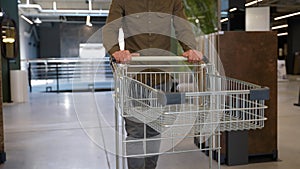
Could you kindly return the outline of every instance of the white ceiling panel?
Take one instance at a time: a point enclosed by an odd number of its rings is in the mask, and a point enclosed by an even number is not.
[[[53,2],[56,2],[56,5],[57,9],[64,9],[62,10],[69,9],[73,10],[76,9],[84,10],[88,9],[88,0],[29,0],[29,3],[32,4],[39,4],[44,9],[53,9]],[[92,2],[92,4],[93,10],[106,9],[108,9],[111,2],[111,0],[91,0]],[[22,3],[27,3],[27,0],[21,0]]]

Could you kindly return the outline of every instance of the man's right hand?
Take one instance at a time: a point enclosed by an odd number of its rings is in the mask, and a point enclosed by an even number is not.
[[[112,55],[118,63],[125,63],[130,61],[131,59],[131,53],[127,50],[119,50],[121,51],[117,51],[112,54]]]

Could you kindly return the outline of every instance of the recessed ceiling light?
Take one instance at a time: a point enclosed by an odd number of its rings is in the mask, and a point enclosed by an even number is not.
[[[21,15],[21,19],[22,18],[30,24],[33,24],[33,22],[29,19],[23,15]]]
[[[285,25],[280,25],[272,27],[272,30],[284,28],[288,27],[288,24],[283,24]]]
[[[237,10],[237,8],[233,8],[229,10],[229,12],[233,12]]]
[[[285,36],[289,34],[286,32],[282,33],[278,33],[277,36]]]
[[[220,20],[221,23],[225,22],[229,20],[228,18],[225,18]]]
[[[278,20],[288,18],[293,16],[300,15],[300,12],[296,12],[294,13],[293,13],[281,16],[273,18],[275,19],[273,20]]]
[[[252,1],[248,3],[245,4],[246,7],[256,4],[263,1],[264,0],[256,0]]]

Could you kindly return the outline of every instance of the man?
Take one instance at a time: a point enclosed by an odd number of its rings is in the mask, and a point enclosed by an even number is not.
[[[150,55],[154,56],[171,55],[171,39],[177,38],[184,51],[182,56],[187,58],[189,62],[198,62],[202,60],[203,56],[201,52],[196,50],[196,43],[192,28],[189,24],[184,13],[184,8],[181,0],[112,0],[112,1],[106,26],[103,29],[103,38],[104,46],[115,61],[123,63],[131,60],[131,57],[138,55],[145,56]],[[144,127],[146,127],[146,137],[156,137],[160,134],[145,124],[134,121],[136,120],[125,119],[125,126],[128,137],[139,139],[144,137]],[[128,158],[128,169],[155,169],[158,157],[159,156],[149,156],[151,157],[140,158]],[[125,50],[120,50],[119,42],[118,41],[120,28],[123,28],[125,43]],[[172,36],[172,25],[174,29],[176,37]],[[154,144],[146,147],[157,147],[158,147]],[[127,144],[127,151],[131,149]],[[139,150],[134,151],[139,152]]]
[[[183,56],[188,58],[189,61],[198,61],[202,60],[202,53],[196,50],[196,43],[190,25],[187,25],[186,17],[184,13],[184,8],[181,0],[112,0],[112,2],[107,20],[107,24],[103,30],[103,38],[105,47],[118,63],[130,60],[132,53],[138,52],[144,49],[157,48],[170,51],[171,23],[170,16],[174,16],[173,19],[173,25],[175,29],[176,36],[184,50]],[[125,50],[120,50],[118,42],[119,28],[122,27],[125,35]]]

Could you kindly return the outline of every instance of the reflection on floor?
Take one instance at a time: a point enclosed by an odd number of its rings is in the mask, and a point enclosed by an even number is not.
[[[5,147],[7,155],[7,163],[0,165],[0,169],[110,169],[116,169],[114,155],[110,152],[114,152],[114,133],[113,128],[114,124],[113,101],[111,92],[99,92],[97,93],[34,93],[30,95],[30,103],[14,104],[5,104],[4,109],[5,135]],[[220,168],[247,169],[253,168],[258,169],[295,169],[300,167],[300,147],[299,143],[300,135],[300,107],[293,106],[293,103],[297,102],[300,83],[296,80],[287,82],[279,82],[278,88],[279,96],[278,100],[279,106],[279,162],[272,162],[230,167],[226,166]],[[208,168],[208,158],[203,153],[197,152],[172,155],[164,155],[160,156],[157,169],[193,169]],[[96,111],[101,111],[105,117],[99,117]],[[99,132],[99,125],[103,126],[103,133]],[[101,138],[101,134],[105,136],[105,145]],[[108,153],[109,164],[106,158],[106,153]],[[103,151],[104,145],[108,151]],[[212,165],[216,168],[216,162]]]

